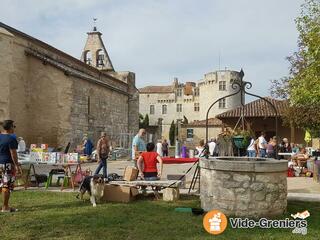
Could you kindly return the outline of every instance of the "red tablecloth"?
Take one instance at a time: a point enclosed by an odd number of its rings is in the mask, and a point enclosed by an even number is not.
[[[192,163],[198,161],[198,158],[176,158],[166,157],[162,157],[163,163],[166,164],[177,164],[188,163]]]

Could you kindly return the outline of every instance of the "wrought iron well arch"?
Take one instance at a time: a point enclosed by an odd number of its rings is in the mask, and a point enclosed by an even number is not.
[[[218,99],[211,104],[207,111],[206,116],[206,148],[205,146],[206,151],[205,155],[207,159],[208,157],[208,121],[209,113],[213,106],[218,102],[223,99],[225,99],[238,94],[240,93],[241,109],[241,116],[243,117],[245,103],[244,102],[244,96],[247,95],[255,97],[260,99],[266,102],[271,107],[275,114],[275,130],[277,141],[279,141],[278,134],[278,112],[276,108],[273,103],[266,98],[246,91],[246,89],[251,89],[252,85],[252,83],[251,82],[243,81],[244,73],[243,69],[242,68],[239,74],[240,78],[240,80],[236,79],[238,80],[233,81],[232,86],[231,84],[232,89],[237,90],[233,93],[225,96]],[[276,147],[275,156],[278,157],[278,144],[277,142]]]

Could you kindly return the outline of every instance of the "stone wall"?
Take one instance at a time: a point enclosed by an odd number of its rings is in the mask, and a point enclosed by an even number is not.
[[[214,209],[218,209],[227,215],[243,217],[255,217],[253,218],[281,215],[286,211],[287,203],[287,186],[286,171],[274,172],[255,172],[241,171],[241,165],[238,172],[235,170],[231,171],[217,170],[201,167],[201,185],[200,189],[201,193],[201,205],[204,210],[207,211]]]

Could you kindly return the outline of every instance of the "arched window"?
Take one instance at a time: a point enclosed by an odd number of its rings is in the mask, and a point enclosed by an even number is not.
[[[97,57],[96,62],[96,66],[99,67],[103,67],[105,65],[104,62],[104,51],[101,49],[99,49],[96,53],[96,59]]]
[[[84,62],[89,65],[93,64],[92,63],[92,55],[90,51],[89,50],[85,52],[84,55]]]

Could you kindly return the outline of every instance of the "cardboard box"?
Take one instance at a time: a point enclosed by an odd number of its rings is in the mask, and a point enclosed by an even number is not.
[[[138,189],[134,187],[117,185],[107,184],[106,184],[104,188],[104,194],[102,199],[105,201],[110,202],[118,202],[127,203],[135,199],[135,196],[138,195]]]
[[[124,175],[123,179],[126,181],[132,181],[137,179],[139,171],[137,168],[133,167],[130,167],[128,165],[125,169]]]

